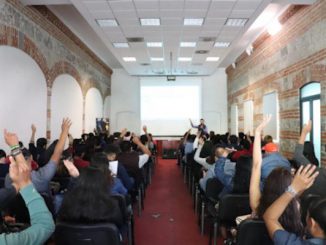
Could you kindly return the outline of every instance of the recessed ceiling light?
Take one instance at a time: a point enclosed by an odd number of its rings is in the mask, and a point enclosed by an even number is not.
[[[280,21],[276,20],[274,21],[270,24],[267,27],[267,32],[272,36],[279,32],[282,28],[282,25],[278,22]]]
[[[163,45],[163,43],[161,42],[148,42],[146,43],[147,47],[162,47]]]
[[[219,60],[221,58],[217,57],[208,57],[207,56],[206,61],[211,62],[215,62]]]
[[[196,42],[180,42],[180,47],[196,47]]]
[[[151,61],[164,61],[164,58],[162,57],[151,57]]]
[[[230,46],[230,42],[215,42],[214,47],[222,48],[229,47]]]
[[[225,24],[226,26],[241,27],[245,26],[246,22],[247,24],[248,19],[246,18],[228,18]]]
[[[126,62],[135,62],[136,60],[136,58],[134,57],[123,57],[123,60]]]
[[[184,25],[187,26],[201,26],[203,25],[204,19],[202,18],[185,18],[184,21]]]
[[[118,26],[118,24],[116,20],[114,19],[96,19],[97,24],[101,27],[111,27]]]
[[[114,45],[113,46],[116,48],[129,48],[129,44],[125,42],[116,42],[112,44]]]
[[[160,24],[160,19],[158,18],[141,18],[140,21],[141,25],[144,26],[159,26]]]
[[[184,62],[188,62],[192,60],[192,58],[190,57],[180,57],[179,56],[178,61]]]

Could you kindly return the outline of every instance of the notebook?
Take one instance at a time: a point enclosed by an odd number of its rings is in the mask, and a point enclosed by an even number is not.
[[[109,170],[110,170],[112,175],[117,175],[118,169],[118,161],[110,161],[109,164]]]

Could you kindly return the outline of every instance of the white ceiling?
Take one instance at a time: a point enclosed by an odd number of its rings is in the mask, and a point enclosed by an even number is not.
[[[281,14],[289,4],[311,4],[316,0],[187,0],[20,0],[25,4],[59,5],[61,6],[48,6],[61,20],[80,36],[103,61],[113,68],[119,67],[119,62],[130,75],[158,75],[158,73],[180,75],[210,75],[219,67],[225,67],[231,64],[257,37],[265,29],[267,24]],[[129,43],[130,48],[114,48],[112,42],[125,42],[128,37],[139,37],[144,38],[145,42],[137,43]],[[248,18],[248,21],[244,27],[230,27],[225,25],[227,18]],[[161,26],[141,26],[139,18],[160,18]],[[200,26],[183,26],[183,18],[204,18],[204,24]],[[96,19],[106,19],[116,19],[119,24],[117,27],[101,27],[97,24]],[[214,48],[214,41],[206,42],[200,40],[204,37],[213,37],[216,41],[231,42],[230,46],[226,48]],[[180,48],[180,41],[197,42],[196,48]],[[146,48],[146,42],[163,42],[163,48]],[[218,62],[205,62],[206,58],[213,56],[221,57]],[[125,62],[122,58],[128,56],[136,57],[137,62]],[[192,62],[179,62],[177,57],[192,57]],[[151,61],[150,57],[164,57],[164,62]],[[195,50],[208,50],[208,54],[196,54]],[[79,17],[73,9],[70,3],[79,11]],[[81,14],[86,22],[79,18]],[[95,31],[97,37],[93,36]]]

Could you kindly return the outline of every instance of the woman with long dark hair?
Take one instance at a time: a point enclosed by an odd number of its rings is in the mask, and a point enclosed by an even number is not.
[[[293,179],[291,173],[287,169],[283,168],[277,168],[272,171],[266,180],[263,190],[261,194],[261,198],[257,210],[257,217],[262,218],[265,212],[275,200],[277,200],[286,190],[291,183]],[[289,204],[281,216],[279,220],[285,229],[292,233],[302,236],[304,231],[303,226],[301,222],[300,204],[298,198],[294,198]]]
[[[74,223],[82,223],[86,224],[104,222],[110,222],[120,226],[122,225],[122,216],[117,203],[109,196],[108,189],[108,185],[109,185],[107,176],[100,170],[97,168],[89,167],[82,170],[76,184],[72,190],[66,193],[60,210],[59,209],[58,219],[62,221]]]

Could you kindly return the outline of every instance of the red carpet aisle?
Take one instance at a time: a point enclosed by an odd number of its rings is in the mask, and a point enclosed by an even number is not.
[[[191,196],[184,183],[180,168],[176,164],[176,160],[166,160],[158,159],[158,161],[152,183],[147,189],[145,203],[145,208],[140,219],[135,213],[135,239],[136,245],[204,245],[208,244],[208,235],[201,236],[194,211]]]

